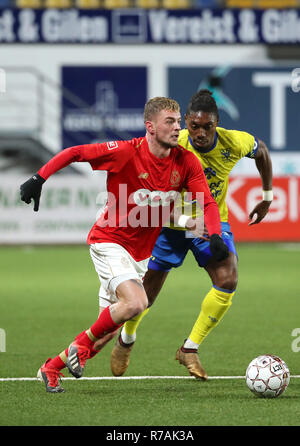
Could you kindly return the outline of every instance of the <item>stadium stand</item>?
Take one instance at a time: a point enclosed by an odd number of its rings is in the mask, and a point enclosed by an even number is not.
[[[56,106],[61,97],[67,99],[74,108],[87,107],[85,103],[73,93],[56,83],[33,67],[4,67],[7,74],[7,89],[6,94],[1,96],[0,107],[0,174],[8,170],[28,173],[33,172],[53,156],[53,150],[57,150],[56,146],[52,146],[43,135],[47,134],[51,140],[55,140],[60,131],[58,124],[61,118],[60,113],[56,111]],[[87,140],[86,134],[78,134],[79,138],[75,145],[80,144]],[[80,173],[76,166],[70,166],[69,173]]]
[[[225,7],[232,8],[251,8],[262,9],[275,8],[279,9],[288,8],[299,8],[300,4],[299,0],[226,0]]]
[[[102,5],[102,1],[100,0],[77,0],[76,3],[76,7],[80,9],[100,9]]]
[[[34,9],[43,8],[69,8],[74,7],[74,4],[72,0],[16,0],[16,7],[19,8],[30,8]]]
[[[151,9],[156,9],[160,7],[160,0],[136,0],[136,7],[138,8]]]
[[[138,8],[153,9],[157,8],[174,9],[221,8],[243,8],[262,9],[275,8],[279,9],[286,8],[300,8],[300,0],[0,0],[0,8],[4,8],[14,6],[18,8],[69,8],[92,9],[109,9]]]
[[[188,0],[163,0],[162,3],[162,7],[166,9],[184,9],[191,8],[191,2]]]
[[[92,9],[106,9],[139,8],[143,8],[148,9],[152,8],[179,9],[213,8],[224,7],[225,3],[225,0],[0,0],[0,8],[3,8],[11,6],[15,6],[18,8],[30,8],[34,9],[41,8],[69,8]]]
[[[129,0],[103,0],[103,8],[106,9],[117,9],[128,8],[132,7],[132,2]]]
[[[300,8],[300,0],[0,0],[0,9],[9,7],[26,8],[38,9],[39,8],[69,8],[92,9],[112,9],[133,8],[158,9],[156,8],[175,9],[220,8],[242,8],[263,9],[274,8],[278,9],[289,8]]]
[[[35,9],[44,7],[43,6],[43,1],[41,0],[16,0],[16,7],[19,8],[30,8]]]
[[[45,8],[69,8],[73,7],[73,3],[72,0],[45,0]]]

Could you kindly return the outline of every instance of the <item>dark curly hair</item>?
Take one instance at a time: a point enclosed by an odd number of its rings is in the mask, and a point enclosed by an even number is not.
[[[214,113],[219,121],[219,114],[217,105],[215,99],[213,98],[213,94],[210,90],[206,89],[202,89],[193,95],[189,102],[186,112],[186,115],[197,112],[201,111],[209,113]]]

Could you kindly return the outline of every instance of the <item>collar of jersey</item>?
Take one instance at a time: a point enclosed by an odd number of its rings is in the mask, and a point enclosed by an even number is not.
[[[188,138],[188,139],[190,143],[194,150],[195,150],[199,153],[207,153],[211,151],[216,147],[218,140],[218,135],[216,130],[215,137],[215,138],[213,146],[210,148],[205,150],[201,150],[201,151],[195,147],[194,146],[190,137],[189,135]]]
[[[153,154],[150,150],[148,142],[146,138],[144,138],[144,140],[142,142],[144,146],[145,147],[148,154],[155,162],[163,164],[164,163],[169,163],[170,159],[172,155],[172,150],[170,153],[167,157],[163,158],[160,158]]]

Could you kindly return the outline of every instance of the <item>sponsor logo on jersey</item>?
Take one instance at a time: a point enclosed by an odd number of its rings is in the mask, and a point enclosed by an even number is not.
[[[216,171],[210,167],[208,167],[204,169],[204,172],[206,176],[207,180],[210,180],[211,178],[216,176]]]
[[[158,227],[170,221],[171,209],[182,201],[180,192],[172,190],[167,191],[151,190],[145,188],[141,188],[129,194],[127,184],[119,184],[119,192],[117,197],[112,193],[108,191],[107,198],[107,203],[100,215],[97,221],[97,225],[102,228],[107,226],[114,227]],[[203,192],[196,192],[196,199],[201,208],[203,202]],[[182,210],[186,215],[185,206]],[[191,194],[189,191],[187,195]]]
[[[217,199],[222,193],[222,192],[224,181],[220,180],[218,181],[214,181],[209,183],[210,190],[212,195],[214,199]]]
[[[149,174],[145,172],[146,173],[140,173],[138,177],[139,178],[143,179],[147,179],[149,175]]]
[[[111,142],[107,142],[107,144],[108,150],[112,150],[118,147],[118,145],[117,141],[109,141]]]
[[[220,151],[221,153],[223,162],[227,162],[231,161],[231,156],[230,149],[221,149]]]
[[[178,187],[180,183],[181,178],[179,172],[177,170],[173,170],[171,174],[170,181],[171,187]]]
[[[135,203],[139,206],[149,206],[153,207],[162,206],[170,206],[171,202],[175,201],[179,194],[177,191],[150,191],[147,189],[140,189],[133,193],[133,199]]]

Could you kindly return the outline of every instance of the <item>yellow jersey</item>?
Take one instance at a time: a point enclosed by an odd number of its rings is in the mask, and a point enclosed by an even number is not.
[[[229,179],[229,174],[238,161],[244,157],[254,158],[258,147],[258,143],[255,137],[246,132],[234,130],[228,130],[217,126],[214,145],[205,152],[199,152],[193,146],[187,129],[181,129],[178,144],[184,148],[194,153],[201,163],[211,192],[219,207],[220,217],[222,222],[228,222],[228,209],[225,200],[228,189]],[[195,211],[191,212],[194,218],[196,216]],[[170,223],[170,227],[174,226]]]

